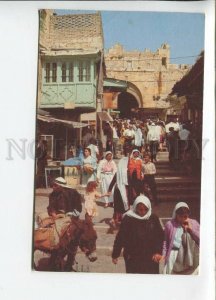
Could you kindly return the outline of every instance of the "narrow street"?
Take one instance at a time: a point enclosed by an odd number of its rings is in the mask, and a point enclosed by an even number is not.
[[[199,206],[200,192],[199,188],[200,184],[199,179],[191,177],[182,172],[175,171],[170,169],[168,158],[168,152],[158,152],[156,165],[157,173],[156,177],[158,196],[160,202],[159,206],[153,206],[153,211],[160,219],[162,226],[167,222],[172,215],[173,208],[177,202],[184,201],[188,203],[191,209],[192,217],[198,220],[200,219],[200,204]],[[115,273],[125,273],[125,268],[123,258],[120,257],[117,265],[113,265],[111,259],[112,248],[117,230],[115,231],[110,230],[109,222],[112,217],[113,211],[112,207],[104,208],[102,201],[98,203],[99,216],[94,218],[94,226],[97,232],[98,237],[97,242],[97,253],[98,259],[93,263],[89,262],[85,255],[79,251],[76,256],[76,265],[73,267],[79,272],[92,272]],[[36,189],[35,206],[35,214],[46,212],[46,208],[48,205],[48,195],[53,190],[49,188],[47,189]],[[45,270],[49,255],[43,253],[39,251],[35,251],[35,261],[37,266],[43,270]],[[84,188],[79,187],[78,191],[82,194],[84,194]],[[80,218],[84,218],[84,207]]]
[[[60,300],[68,296],[80,300],[134,300],[146,298],[150,300],[213,300],[215,295],[215,121],[215,1],[48,1],[13,2],[0,1],[2,94],[1,101],[1,169],[2,173],[1,238],[2,243],[0,261],[1,276],[0,291],[0,300]]]

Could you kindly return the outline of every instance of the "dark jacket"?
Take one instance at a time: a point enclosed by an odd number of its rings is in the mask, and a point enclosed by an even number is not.
[[[49,196],[49,205],[47,208],[48,214],[50,215],[53,213],[64,213],[71,212],[75,209],[80,212],[82,211],[82,198],[81,194],[76,191],[75,189],[68,188],[64,188],[60,191],[53,191]]]
[[[164,233],[159,220],[157,216],[152,214],[148,220],[140,220],[132,217],[126,216],[123,219],[118,233],[115,240],[113,249],[112,258],[119,258],[122,248],[124,249],[124,256],[126,259],[129,257],[135,258],[142,261],[152,261],[152,256],[157,253],[160,254],[162,253],[162,246]]]

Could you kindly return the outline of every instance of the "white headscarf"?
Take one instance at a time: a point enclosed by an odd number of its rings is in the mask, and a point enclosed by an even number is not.
[[[110,154],[112,155],[111,160],[113,159],[113,153],[111,151],[107,151],[105,154],[104,158],[106,159],[106,157],[109,153]]]
[[[132,207],[129,211],[124,214],[124,216],[127,215],[127,216],[142,220],[148,220],[151,215],[152,211],[151,204],[150,200],[145,196],[142,194],[135,199],[135,200]],[[148,209],[147,213],[142,217],[137,214],[136,212],[136,208],[139,203],[141,203],[145,205]]]
[[[172,218],[173,219],[177,218],[176,217],[176,211],[181,207],[185,207],[189,209],[189,205],[188,207],[187,203],[183,202],[178,202],[180,203],[177,203],[173,211]]]
[[[131,154],[130,157],[131,158],[136,159],[134,160],[140,159],[140,152],[138,149],[134,149]],[[134,155],[133,155],[136,151],[137,153],[138,151],[139,155],[138,157],[134,157]]]

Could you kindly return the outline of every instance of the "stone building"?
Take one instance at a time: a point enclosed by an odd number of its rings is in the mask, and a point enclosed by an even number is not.
[[[170,95],[171,101],[173,100],[175,106],[171,109],[175,109],[176,105],[182,102],[180,114],[183,122],[191,121],[196,131],[200,135],[199,137],[201,140],[202,130],[203,101],[204,75],[204,51],[202,51],[197,59],[195,63],[187,74],[179,81],[175,84]]]
[[[134,50],[135,51],[126,51],[121,44],[117,44],[106,51],[105,55],[106,73],[108,78],[112,78],[122,80],[127,82],[127,91],[119,94],[118,97],[118,107],[113,107],[122,112],[122,116],[127,116],[132,111],[139,109],[139,111],[143,111],[145,116],[159,116],[165,112],[165,108],[169,106],[167,99],[168,94],[171,92],[173,85],[183,77],[189,69],[189,65],[179,65],[170,63],[170,46],[167,44],[162,44],[160,48],[155,52],[150,51],[149,49],[145,49],[143,52]]]
[[[39,42],[38,81],[38,92],[37,107],[48,112],[51,116],[61,120],[61,124],[45,123],[45,117],[41,117],[38,122],[37,135],[49,140],[50,153],[53,158],[62,160],[68,158],[68,149],[75,143],[81,140],[81,130],[74,129],[77,124],[72,122],[79,122],[81,114],[95,112],[98,108],[102,99],[103,89],[103,52],[104,44],[102,22],[100,13],[82,14],[56,15],[53,10],[41,10],[39,13],[40,19]],[[71,127],[68,122],[71,122]]]

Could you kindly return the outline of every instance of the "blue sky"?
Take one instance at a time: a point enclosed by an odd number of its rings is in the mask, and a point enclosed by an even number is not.
[[[145,12],[101,11],[103,26],[105,49],[111,48],[116,43],[122,44],[126,50],[137,50],[142,51],[147,48],[154,52],[164,43],[169,43],[171,50],[171,63],[184,64],[192,64],[196,61],[197,57],[204,48],[204,25],[205,19],[204,14],[192,13],[179,13]],[[57,14],[76,13],[84,13],[88,11],[55,10]]]

